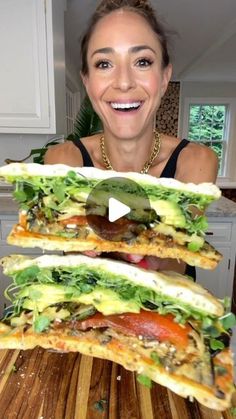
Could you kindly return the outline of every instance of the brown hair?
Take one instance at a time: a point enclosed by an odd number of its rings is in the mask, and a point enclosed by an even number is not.
[[[167,67],[170,61],[168,50],[167,41],[167,36],[164,29],[162,25],[158,20],[154,11],[154,10],[148,1],[144,0],[102,0],[95,11],[90,20],[86,31],[83,36],[81,43],[81,58],[82,66],[81,70],[84,75],[88,74],[88,68],[87,55],[89,42],[93,33],[95,26],[99,21],[101,19],[107,15],[112,12],[120,9],[124,9],[135,12],[146,19],[152,29],[156,34],[160,42],[161,47],[162,51],[162,64],[164,68]]]

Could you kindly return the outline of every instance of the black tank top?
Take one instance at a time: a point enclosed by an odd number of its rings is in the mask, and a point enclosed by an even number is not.
[[[183,139],[177,146],[174,150],[166,164],[160,176],[161,177],[170,178],[174,178],[176,170],[178,157],[183,148],[184,148],[189,144],[189,140]],[[81,153],[83,160],[83,166],[90,167],[94,167],[93,161],[92,160],[86,148],[79,138],[76,138],[73,142],[79,149]],[[195,280],[196,280],[196,271],[195,267],[188,265],[186,265],[186,267],[185,274],[191,277]]]
[[[177,163],[178,157],[183,148],[184,148],[188,145],[189,141],[185,139],[183,139],[177,146],[170,157],[165,166],[160,176],[161,177],[170,178],[174,178],[176,170]],[[77,139],[73,140],[74,144],[78,147],[81,153],[83,160],[83,166],[90,167],[94,167],[93,161],[92,160],[86,148],[79,138],[75,138]]]

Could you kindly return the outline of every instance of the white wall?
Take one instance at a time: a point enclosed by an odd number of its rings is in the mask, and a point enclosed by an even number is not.
[[[24,158],[30,154],[31,149],[40,148],[44,146],[54,135],[45,135],[23,134],[19,135],[15,134],[0,134],[0,166],[5,165],[5,159],[8,158],[15,160],[19,160]],[[31,159],[27,161],[33,161]]]
[[[185,82],[181,82],[180,97],[179,120],[179,134],[182,138],[184,119],[186,116],[184,114],[184,103],[186,98],[222,98],[229,98],[235,100],[236,104],[236,82]],[[229,187],[236,187],[236,167],[235,163],[236,153],[236,107],[234,107],[232,113],[232,117],[231,121],[232,125],[232,130],[230,136],[230,157],[228,162],[229,168],[229,178],[224,180],[226,182],[219,182],[222,186]]]

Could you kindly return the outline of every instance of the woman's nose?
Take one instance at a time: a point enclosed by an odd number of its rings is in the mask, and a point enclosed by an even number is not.
[[[128,66],[120,66],[117,69],[115,76],[114,83],[114,87],[123,91],[126,91],[134,87],[135,87],[136,83],[135,82],[135,78],[132,69]]]

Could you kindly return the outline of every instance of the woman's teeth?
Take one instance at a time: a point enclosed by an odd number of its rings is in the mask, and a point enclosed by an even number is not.
[[[125,111],[135,110],[139,108],[141,106],[141,102],[134,102],[132,103],[111,103],[112,108],[116,110]]]

